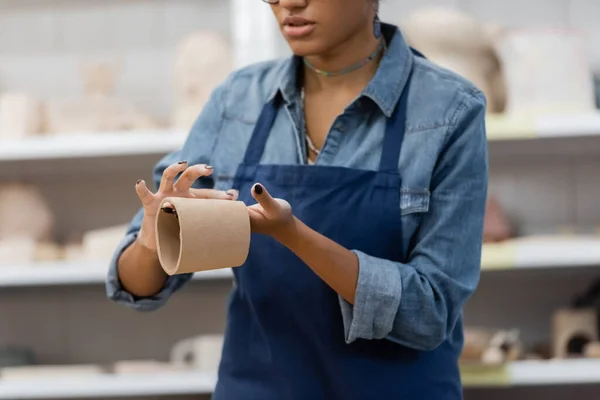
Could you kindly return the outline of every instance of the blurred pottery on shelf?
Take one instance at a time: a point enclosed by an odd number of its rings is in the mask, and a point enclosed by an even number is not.
[[[160,128],[160,124],[151,116],[140,111],[128,101],[114,96],[115,84],[118,66],[107,63],[87,63],[82,68],[84,79],[85,94],[82,98],[62,99],[52,99],[47,102],[45,119],[46,123],[45,130],[50,133],[55,134],[84,133],[96,133],[120,131],[149,130]]]
[[[512,238],[514,235],[510,223],[499,202],[495,197],[489,195],[487,202],[484,223],[484,232],[483,243],[489,243],[500,242]]]
[[[487,109],[491,113],[501,113],[505,107],[505,87],[502,67],[493,42],[495,31],[501,29],[492,24],[483,24],[467,13],[451,8],[440,6],[427,6],[418,9],[409,15],[400,25],[408,43],[421,52],[431,61],[468,79],[483,91],[486,96],[488,105]]]
[[[171,350],[170,359],[175,366],[192,368],[203,372],[212,373],[217,372],[220,361],[224,338],[223,335],[218,335],[202,335],[182,340],[175,344]]]
[[[52,239],[54,224],[54,217],[50,208],[42,194],[37,187],[31,184],[21,183],[8,183],[0,185],[0,241],[5,240],[22,238],[31,239],[35,241],[48,241]]]
[[[102,367],[95,365],[37,365],[33,366],[23,366],[2,368],[0,371],[0,380],[28,380],[42,378],[42,379],[61,378],[77,379],[77,377],[84,376],[96,376],[105,373]]]
[[[154,360],[125,360],[114,363],[113,368],[113,373],[117,375],[130,375],[163,372],[175,372],[189,369],[186,366],[178,365],[168,362],[161,362]]]
[[[231,72],[233,63],[231,46],[225,38],[216,31],[204,30],[192,34],[185,38],[179,45],[177,49],[174,69],[175,91],[176,104],[172,120],[173,127],[186,130],[190,129],[209,99],[213,91]]]
[[[42,102],[37,98],[30,94],[22,92],[9,92],[0,94],[0,139],[21,139],[28,136],[40,134],[43,129],[43,115]]]
[[[481,329],[467,328],[465,331],[465,342],[460,359],[461,363],[472,364],[497,365],[503,364],[510,361],[514,361],[520,358],[522,354],[522,344],[520,340],[520,334],[518,330],[500,330],[496,331]]]
[[[507,101],[506,114],[511,115],[529,115],[553,113],[592,113],[596,111],[592,72],[585,47],[583,34],[576,31],[561,29],[531,28],[533,29],[498,29],[494,38],[495,46],[502,61],[507,93]]]

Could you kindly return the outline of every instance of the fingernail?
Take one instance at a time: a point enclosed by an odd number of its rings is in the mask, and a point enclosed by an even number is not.
[[[184,164],[188,162],[185,160],[181,160],[183,161],[179,161],[178,164]]]
[[[162,207],[161,210],[166,213],[176,215],[177,213],[175,209],[166,207]]]
[[[138,179],[136,183],[136,185],[140,184],[142,181],[142,179]]]
[[[263,193],[263,188],[260,184],[256,184],[254,189],[255,193],[259,195]]]
[[[232,196],[236,195],[237,192],[236,191],[232,189],[233,190],[230,190],[226,191],[226,194],[230,195],[228,196]]]
[[[205,166],[206,169],[213,169],[213,166],[209,165]]]

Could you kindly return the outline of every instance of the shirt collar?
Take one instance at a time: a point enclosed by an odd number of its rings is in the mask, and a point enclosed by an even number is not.
[[[363,91],[362,96],[369,98],[379,107],[384,115],[389,118],[392,114],[406,84],[413,62],[413,55],[401,32],[396,26],[388,24],[382,24],[382,31],[387,43],[387,51],[382,59],[375,75]],[[268,99],[272,100],[279,94],[286,103],[291,103],[297,95],[298,72],[301,65],[301,57],[291,56],[283,63],[279,76],[279,84]]]

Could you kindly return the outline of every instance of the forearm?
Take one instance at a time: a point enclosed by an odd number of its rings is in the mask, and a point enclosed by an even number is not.
[[[294,218],[294,222],[291,228],[275,238],[288,248],[314,271],[328,285],[350,304],[354,303],[359,271],[358,259],[354,253],[328,238],[315,231],[296,218]]]
[[[162,268],[156,251],[142,244],[139,239],[131,244],[122,254],[118,262],[118,277],[123,289],[135,296],[142,297],[149,297],[154,295],[161,290],[168,276]]]

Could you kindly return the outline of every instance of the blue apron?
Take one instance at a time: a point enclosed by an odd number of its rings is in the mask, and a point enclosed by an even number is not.
[[[225,341],[214,400],[391,400],[462,400],[457,351],[447,342],[431,352],[417,351],[387,340],[359,340],[346,344],[338,295],[292,252],[268,236],[253,234],[247,263],[234,270],[236,284],[229,299]],[[277,113],[278,98],[266,105],[259,118],[249,143],[243,163],[239,166],[233,186],[240,191],[240,199],[249,205],[257,202],[250,195],[253,183],[263,183],[272,196],[287,200],[291,205],[295,215],[308,226],[349,249],[357,249],[373,256],[400,262],[406,260],[401,248],[402,240],[400,202],[401,179],[398,166],[405,130],[409,81],[393,115],[387,122],[379,171],[370,171],[330,166],[284,165],[259,165],[260,160]]]

